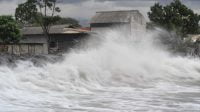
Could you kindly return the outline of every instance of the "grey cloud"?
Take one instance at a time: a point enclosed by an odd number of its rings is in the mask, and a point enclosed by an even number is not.
[[[115,2],[116,5],[121,6],[136,7],[140,7],[143,6],[144,7],[148,7],[154,4],[156,2],[154,1],[134,1],[136,2],[130,1],[125,1],[127,2],[121,1],[117,1],[119,2]]]
[[[14,1],[12,0],[0,0],[0,2],[3,1]]]
[[[61,11],[60,15],[66,17],[72,17],[82,21],[90,20],[90,18],[94,15],[96,11],[107,10],[128,10],[137,9],[147,18],[147,13],[152,5],[156,2],[160,2],[162,4],[167,4],[171,2],[173,0],[59,0],[59,2],[62,2],[59,5],[62,11]],[[16,8],[18,3],[20,3],[26,0],[0,0],[0,15],[5,14],[10,14],[14,15],[15,8]],[[196,12],[200,14],[200,10],[199,8],[200,4],[200,0],[180,0],[185,4]]]
[[[89,0],[57,0],[61,3],[65,3],[70,4],[80,3],[88,1]]]

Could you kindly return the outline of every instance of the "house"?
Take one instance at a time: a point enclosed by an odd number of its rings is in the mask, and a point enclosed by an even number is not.
[[[186,37],[184,38],[184,42],[187,43],[187,53],[191,55],[196,55],[200,56],[200,34],[190,34],[186,35]]]
[[[26,27],[22,29],[21,30],[22,34],[23,34],[22,38],[19,43],[15,44],[0,45],[0,50],[1,52],[3,48],[3,51],[8,53],[11,54],[21,55],[25,54],[32,55],[37,55],[55,53],[62,53],[67,51],[71,48],[78,44],[78,42],[79,42],[88,35],[89,31],[89,30],[74,28],[73,28],[68,25],[54,25],[56,26],[52,26],[49,33],[50,37],[50,41],[49,46],[47,39],[43,33],[43,31],[41,27]],[[48,52],[48,47],[50,48],[50,52]]]
[[[190,42],[194,43],[198,41],[200,41],[200,34],[188,34],[186,38],[185,39],[186,42],[186,39],[189,39]]]
[[[130,32],[137,31],[142,31],[146,29],[146,22],[144,16],[137,10],[124,10],[120,11],[108,11],[96,12],[96,14],[91,20],[90,27],[91,25],[91,31],[100,31],[117,26],[119,27],[123,27],[130,31]]]

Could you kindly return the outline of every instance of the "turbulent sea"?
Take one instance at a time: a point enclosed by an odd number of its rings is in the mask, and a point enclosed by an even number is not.
[[[41,64],[35,64],[34,61],[28,60],[18,60],[13,64],[2,63],[0,66],[0,112],[200,112],[200,61],[198,58],[175,55],[169,52],[166,46],[159,41],[158,31],[147,32],[132,36],[128,35],[122,31],[116,30],[110,30],[90,38],[87,43],[85,43],[81,49],[73,49],[57,61],[39,61]]]

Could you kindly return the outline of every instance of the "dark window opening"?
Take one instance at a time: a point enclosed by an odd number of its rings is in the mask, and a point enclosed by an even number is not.
[[[50,48],[55,48],[56,46],[56,42],[50,42],[50,46],[49,44]]]

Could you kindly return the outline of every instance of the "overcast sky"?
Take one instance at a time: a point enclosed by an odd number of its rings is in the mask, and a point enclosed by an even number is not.
[[[82,24],[86,24],[95,13],[96,11],[115,10],[133,10],[137,9],[138,10],[144,15],[147,20],[148,18],[146,14],[150,9],[150,5],[151,7],[155,2],[159,2],[164,5],[169,3],[173,0],[60,0],[61,2],[59,5],[62,11],[60,14],[61,16],[66,17],[72,17],[78,19]],[[19,3],[20,3],[26,0],[0,0],[0,15],[5,15],[3,14],[10,15],[14,15],[15,9]],[[182,0],[183,3],[194,10],[195,12],[200,14],[200,0]]]

